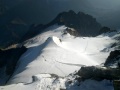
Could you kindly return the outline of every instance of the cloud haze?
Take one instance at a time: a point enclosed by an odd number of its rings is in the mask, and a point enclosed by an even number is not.
[[[4,0],[6,5],[10,8],[9,9],[10,15],[17,16],[18,16],[22,18],[26,21],[31,24],[32,23],[47,23],[51,21],[57,14],[63,11],[67,11],[71,9],[77,12],[80,11],[82,11],[91,15],[95,17],[102,25],[106,25],[115,28],[119,28],[120,26],[120,7],[120,0]]]

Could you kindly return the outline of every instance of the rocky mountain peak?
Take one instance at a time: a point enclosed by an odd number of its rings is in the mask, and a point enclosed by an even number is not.
[[[56,23],[60,25],[64,25],[68,27],[73,28],[78,31],[81,36],[94,36],[98,35],[99,29],[100,31],[101,26],[96,20],[96,19],[89,15],[82,12],[75,13],[75,12],[71,10],[67,12],[63,12],[61,13],[50,23],[48,25],[56,24]]]

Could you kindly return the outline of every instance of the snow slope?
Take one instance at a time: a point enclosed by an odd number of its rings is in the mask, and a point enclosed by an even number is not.
[[[112,84],[113,83],[107,80],[99,81],[90,80],[87,80],[84,82],[79,83],[74,81],[74,79],[70,85],[68,82],[69,79],[70,81],[70,77],[68,80],[68,77],[64,78],[59,78],[51,76],[53,75],[47,74],[37,74],[39,75],[35,75],[33,78],[33,82],[24,84],[24,83],[13,84],[11,85],[6,86],[2,86],[1,85],[0,90],[114,90]]]
[[[111,44],[115,42],[116,41],[107,36],[90,37],[79,37],[75,38],[75,37],[68,34],[64,35],[63,33],[66,28],[65,26],[61,26],[55,25],[46,29],[46,32],[43,33],[27,41],[25,45],[28,49],[27,52],[25,52],[19,60],[17,65],[16,70],[13,75],[11,79],[9,80],[8,84],[13,84],[9,86],[5,86],[5,90],[10,90],[9,87],[11,87],[11,90],[27,90],[27,89],[31,90],[59,90],[60,87],[56,86],[58,85],[62,85],[59,83],[60,84],[55,84],[55,89],[53,89],[54,86],[52,82],[52,85],[51,83],[53,79],[49,79],[45,77],[45,79],[44,80],[40,78],[36,81],[33,83],[33,79],[32,77],[36,75],[40,75],[44,74],[44,76],[51,74],[55,74],[61,77],[63,77],[67,76],[71,73],[80,69],[80,67],[86,65],[86,66],[97,65],[104,63],[110,51],[108,48],[109,48]],[[53,86],[52,89],[49,88],[49,89],[46,87],[50,84]],[[36,86],[37,84],[42,85],[46,85],[46,86]],[[42,89],[35,89],[35,87],[39,87]],[[81,89],[84,90],[91,90],[89,89]],[[103,84],[99,84],[102,86],[102,85],[105,86]],[[105,82],[103,81],[103,83],[107,83]],[[0,88],[4,88],[4,87],[0,87]],[[99,89],[97,90],[101,90],[103,89]],[[105,89],[102,90],[106,90],[106,87]],[[93,83],[94,85],[94,80]],[[43,87],[44,89],[41,88]],[[108,89],[111,90],[113,89]]]

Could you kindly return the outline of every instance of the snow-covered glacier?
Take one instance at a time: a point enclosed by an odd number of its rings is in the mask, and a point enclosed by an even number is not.
[[[107,36],[102,36],[102,35],[95,37],[77,37],[73,36],[68,33],[64,35],[64,32],[67,27],[63,26],[54,25],[44,30],[46,31],[42,33],[33,38],[26,41],[25,45],[28,49],[21,57],[18,62],[17,65],[16,69],[10,80],[9,80],[7,84],[11,84],[9,85],[4,87],[0,87],[0,89],[9,90],[28,90],[26,89],[33,90],[60,90],[60,86],[65,88],[65,85],[66,77],[70,74],[74,72],[79,70],[82,66],[102,65],[105,61],[108,56],[110,51],[106,48],[109,48],[111,43],[115,42],[116,41]],[[93,87],[98,88],[97,90],[107,90],[109,87],[109,90],[113,90],[112,86],[105,86],[106,83],[106,85],[110,83],[111,82],[106,81],[98,82],[94,81],[83,82],[83,86],[79,87],[79,89],[78,90],[87,90],[95,90],[90,88],[89,84]],[[57,75],[57,76],[61,77],[61,80],[57,79],[56,83],[53,83],[54,79],[55,78],[51,78],[51,74]],[[78,89],[72,88],[74,89],[69,89],[72,90],[76,90]],[[93,82],[93,85],[89,83]],[[94,84],[99,83],[99,85]],[[84,87],[89,87],[89,89],[88,88]]]

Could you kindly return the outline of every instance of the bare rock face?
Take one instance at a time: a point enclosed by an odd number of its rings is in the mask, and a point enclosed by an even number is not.
[[[69,12],[63,12],[58,15],[52,22],[47,25],[49,25],[57,23],[60,25],[64,25],[68,27],[73,28],[79,32],[81,36],[94,36],[98,35],[99,31],[101,27],[101,26],[96,20],[96,19],[89,15],[82,12],[80,12],[76,14],[74,11],[70,10]]]
[[[87,67],[83,67],[75,74],[79,76],[80,77],[75,79],[79,82],[81,82],[83,80],[89,79],[93,79],[99,81],[106,79],[111,81],[112,79],[113,82],[114,90],[120,90],[120,68],[107,68],[103,67],[105,68],[100,68],[99,66],[99,68],[94,66],[91,66]]]
[[[78,31],[73,28],[66,28],[65,32],[64,31],[64,35],[66,33],[68,33],[73,36],[78,37],[79,35],[79,33],[77,32]]]
[[[113,32],[117,32],[117,30],[112,30],[108,27],[102,27],[99,32],[99,34],[108,33]]]
[[[115,90],[120,90],[120,80],[115,80],[113,81],[114,89]]]
[[[120,67],[119,63],[120,64],[119,62],[120,58],[120,50],[114,50],[116,51],[111,51],[111,52],[106,61],[104,65],[106,66],[110,66],[111,64],[118,63],[119,68]]]
[[[15,69],[17,62],[22,54],[28,49],[23,46],[19,48],[15,48],[7,50],[0,50],[0,68],[5,67],[6,67],[5,73],[7,74],[5,75],[12,75]]]
[[[117,68],[99,68],[92,66],[88,66],[90,67],[83,67],[78,71],[78,75],[82,77],[84,79],[90,79],[101,80],[105,79],[112,80],[116,80],[120,78],[120,69],[119,68],[115,69]]]

